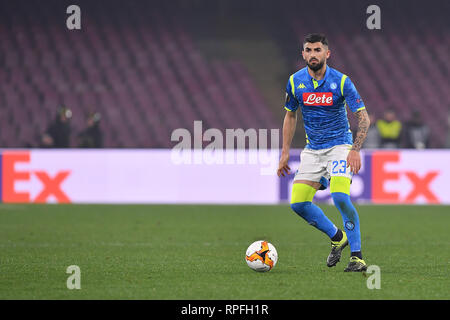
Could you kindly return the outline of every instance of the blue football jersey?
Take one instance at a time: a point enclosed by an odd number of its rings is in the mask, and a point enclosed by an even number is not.
[[[328,148],[342,144],[353,144],[353,139],[347,115],[346,107],[347,105],[352,112],[356,112],[366,108],[362,100],[350,78],[327,65],[325,75],[323,79],[319,81],[310,76],[306,67],[291,75],[287,84],[286,91],[286,96],[285,109],[289,111],[296,111],[300,106],[302,113],[307,142],[306,148],[314,149],[315,150]]]

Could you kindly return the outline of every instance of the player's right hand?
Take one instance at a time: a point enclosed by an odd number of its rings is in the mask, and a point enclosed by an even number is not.
[[[280,178],[281,176],[285,177],[285,173],[286,175],[290,174],[290,168],[288,165],[289,158],[289,154],[288,153],[284,154],[284,152],[281,156],[279,163],[279,166],[277,172],[277,174]]]

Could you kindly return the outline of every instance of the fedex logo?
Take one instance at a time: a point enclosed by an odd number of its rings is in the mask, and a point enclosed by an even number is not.
[[[305,105],[314,106],[332,106],[333,104],[333,96],[332,92],[319,92],[321,93],[313,92],[306,92],[302,94],[304,106]]]
[[[6,203],[46,203],[49,197],[53,196],[58,203],[71,203],[70,199],[67,195],[61,188],[61,184],[67,179],[70,174],[70,170],[61,170],[52,175],[44,170],[31,170],[17,169],[17,165],[30,163],[30,151],[5,151],[0,154],[0,199]],[[30,182],[32,176],[36,177],[42,185],[41,191],[32,199],[29,191],[18,191],[16,188],[16,183]]]
[[[431,187],[436,178],[440,175],[440,171],[431,169],[420,174],[413,170],[403,169],[389,170],[385,167],[390,164],[396,164],[400,162],[400,152],[374,152],[372,155],[372,201],[375,203],[416,203],[419,198],[425,199],[426,203],[436,204],[441,202]],[[398,186],[393,190],[386,190],[389,184]],[[402,180],[410,183],[400,183]],[[402,196],[401,191],[407,191]],[[407,190],[402,190],[405,189],[408,184]]]

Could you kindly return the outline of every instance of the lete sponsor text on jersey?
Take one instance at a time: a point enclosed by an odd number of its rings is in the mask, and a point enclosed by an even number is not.
[[[307,92],[303,93],[303,101],[304,105],[313,106],[332,106],[333,104],[333,96],[332,92],[319,92],[321,93],[313,92]]]

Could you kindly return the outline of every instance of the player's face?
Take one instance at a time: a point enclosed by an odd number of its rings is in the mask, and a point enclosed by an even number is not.
[[[329,51],[328,47],[320,42],[312,43],[304,43],[302,54],[303,58],[310,69],[314,71],[320,70],[326,62],[330,55],[330,51]]]

